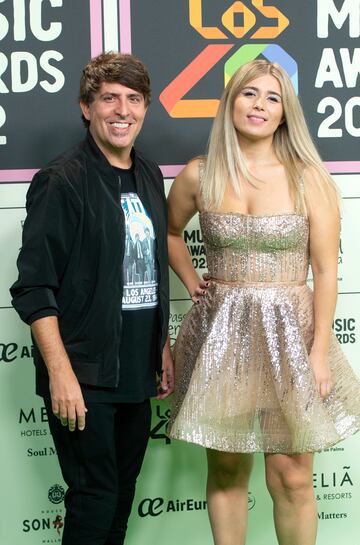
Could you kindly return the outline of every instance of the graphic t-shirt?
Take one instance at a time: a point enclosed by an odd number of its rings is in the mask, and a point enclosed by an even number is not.
[[[120,204],[125,217],[125,247],[123,263],[118,265],[123,267],[122,328],[122,336],[120,350],[120,369],[119,384],[117,388],[103,388],[87,386],[82,387],[85,401],[108,402],[140,402],[156,394],[155,355],[156,355],[159,323],[158,302],[158,273],[156,261],[156,240],[152,221],[137,193],[133,168],[123,169],[113,167],[120,178],[121,188],[121,203],[119,203],[119,214],[121,214]]]

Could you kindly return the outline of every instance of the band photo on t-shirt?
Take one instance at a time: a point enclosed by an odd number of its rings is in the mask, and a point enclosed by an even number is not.
[[[124,193],[121,197],[121,205],[124,212],[126,229],[124,258],[123,265],[123,273],[124,283],[122,308],[128,310],[154,307],[158,305],[157,286],[157,274],[155,258],[156,238],[155,240],[154,229],[150,218],[137,193]]]

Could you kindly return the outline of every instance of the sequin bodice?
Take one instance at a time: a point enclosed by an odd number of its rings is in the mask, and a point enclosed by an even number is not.
[[[200,223],[203,235],[209,272],[213,279],[228,282],[278,282],[282,283],[305,282],[307,276],[309,260],[309,229],[307,217],[297,214],[286,214],[266,216],[255,216],[227,213],[201,212],[200,217]]]

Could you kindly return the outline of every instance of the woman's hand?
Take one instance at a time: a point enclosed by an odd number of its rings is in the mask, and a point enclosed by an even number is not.
[[[160,375],[158,378],[158,382],[157,386],[158,394],[155,399],[164,399],[173,393],[174,389],[174,365],[173,358],[170,347],[170,339],[168,335],[163,351],[162,356],[162,370]]]
[[[198,285],[194,288],[190,294],[191,300],[195,303],[199,303],[201,298],[205,296],[206,296],[207,292],[211,285],[211,283],[209,279],[210,277],[208,273],[204,273],[203,276],[203,280],[199,280]]]
[[[310,352],[309,358],[313,372],[317,390],[321,398],[326,398],[330,393],[332,389],[333,383],[332,385],[331,373],[327,359],[323,356],[315,353],[316,352]]]

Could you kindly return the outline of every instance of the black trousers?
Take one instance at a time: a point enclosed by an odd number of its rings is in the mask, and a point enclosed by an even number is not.
[[[49,421],[49,425],[57,452],[63,477],[68,487],[65,498],[66,511],[62,545],[120,545],[124,543],[127,525],[135,492],[136,480],[141,468],[150,432],[151,418],[150,400],[140,403],[87,403],[86,430],[70,432],[52,413],[50,400],[45,400]]]

